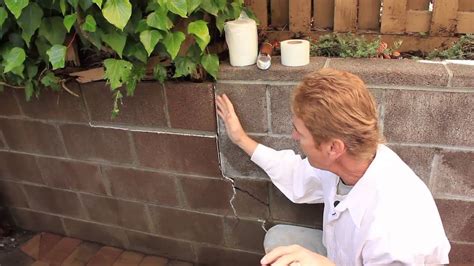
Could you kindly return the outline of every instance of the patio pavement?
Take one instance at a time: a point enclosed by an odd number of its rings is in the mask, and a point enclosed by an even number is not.
[[[193,264],[186,262],[171,260],[162,257],[152,256],[132,251],[128,251],[113,247],[100,245],[100,244],[43,232],[35,235],[30,239],[18,248],[7,253],[1,254],[0,259],[0,265],[5,266],[51,266],[55,265],[74,266],[170,266],[192,266]]]

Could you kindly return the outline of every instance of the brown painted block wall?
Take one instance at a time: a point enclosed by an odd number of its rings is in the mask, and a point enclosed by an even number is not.
[[[388,144],[419,176],[431,190],[436,200],[448,237],[452,243],[451,261],[458,263],[473,263],[474,227],[472,222],[474,203],[473,189],[474,161],[474,66],[424,64],[405,60],[394,61],[312,58],[309,66],[288,68],[279,64],[277,58],[270,71],[257,71],[254,66],[235,68],[223,62],[218,83],[170,83],[144,82],[139,84],[135,96],[125,97],[119,118],[111,119],[112,102],[109,88],[102,82],[80,85],[71,83],[67,86],[82,96],[77,98],[65,93],[46,92],[37,100],[26,102],[22,91],[7,89],[0,96],[0,205],[8,207],[17,225],[29,230],[47,231],[147,253],[211,265],[257,265],[263,253],[262,241],[267,228],[279,222],[321,228],[323,206],[319,204],[293,204],[272,185],[265,173],[251,162],[249,158],[227,138],[222,122],[216,120],[214,101],[215,94],[226,93],[231,98],[245,128],[257,141],[277,149],[292,149],[299,154],[298,145],[291,138],[290,93],[305,74],[327,66],[356,73],[366,81],[378,104],[381,125]]]

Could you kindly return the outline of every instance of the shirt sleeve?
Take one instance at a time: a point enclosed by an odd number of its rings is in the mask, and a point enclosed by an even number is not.
[[[436,265],[449,264],[449,260],[448,256],[450,249],[450,245],[447,239],[432,243],[428,243],[424,246],[420,245],[414,248],[405,248],[386,239],[378,239],[376,240],[371,240],[365,244],[363,254],[363,265]],[[406,246],[410,246],[408,241],[405,242]]]
[[[261,144],[259,144],[252,155],[251,160],[264,170],[278,189],[290,200],[295,203],[319,203],[323,202],[323,192],[321,182],[321,176],[317,174],[322,170],[311,167],[307,159],[303,159],[291,150],[285,150],[277,151]]]

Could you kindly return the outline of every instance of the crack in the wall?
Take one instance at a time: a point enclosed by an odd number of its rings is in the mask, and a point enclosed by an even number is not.
[[[269,206],[269,204],[264,202],[264,201],[260,199],[256,196],[252,194],[248,191],[234,185],[234,187],[235,189],[244,193],[248,195],[260,203],[266,206]]]
[[[224,173],[224,165],[222,161],[219,142],[219,118],[217,112],[215,112],[216,120],[216,144],[218,164],[222,177],[227,181],[231,183],[233,191],[233,194],[229,202],[234,214],[234,217],[238,220],[240,219],[239,218],[235,207],[233,203],[235,199],[237,191],[236,191],[234,178],[227,177]],[[216,83],[213,83],[212,87],[213,91],[213,100],[215,103],[216,87]]]
[[[257,221],[262,223],[261,227],[263,231],[267,232],[266,223],[268,219],[271,215],[270,204],[265,202],[254,195],[248,191],[236,186],[234,179],[225,175],[225,169],[223,161],[225,159],[221,155],[221,151],[219,141],[220,134],[219,125],[219,117],[216,111],[216,144],[218,164],[222,177],[232,185],[233,194],[229,202],[234,214],[234,216],[237,220],[237,224],[240,220],[240,217],[238,216],[237,211],[234,205],[234,201],[236,198],[237,191],[243,192],[255,200],[267,207],[269,215],[268,215],[267,219],[257,219]],[[215,103],[216,87],[216,83],[213,83],[213,99]]]

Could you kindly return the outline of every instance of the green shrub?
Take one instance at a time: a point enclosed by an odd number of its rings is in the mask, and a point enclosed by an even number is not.
[[[362,58],[377,57],[377,50],[380,45],[380,37],[372,41],[366,40],[364,36],[358,37],[353,34],[330,34],[321,36],[319,39],[311,44],[311,55],[314,56],[341,57]]]
[[[474,60],[474,35],[472,34],[464,35],[460,37],[460,39],[447,49],[443,50],[438,50],[436,49],[428,54],[427,58],[430,59],[467,59]]]

